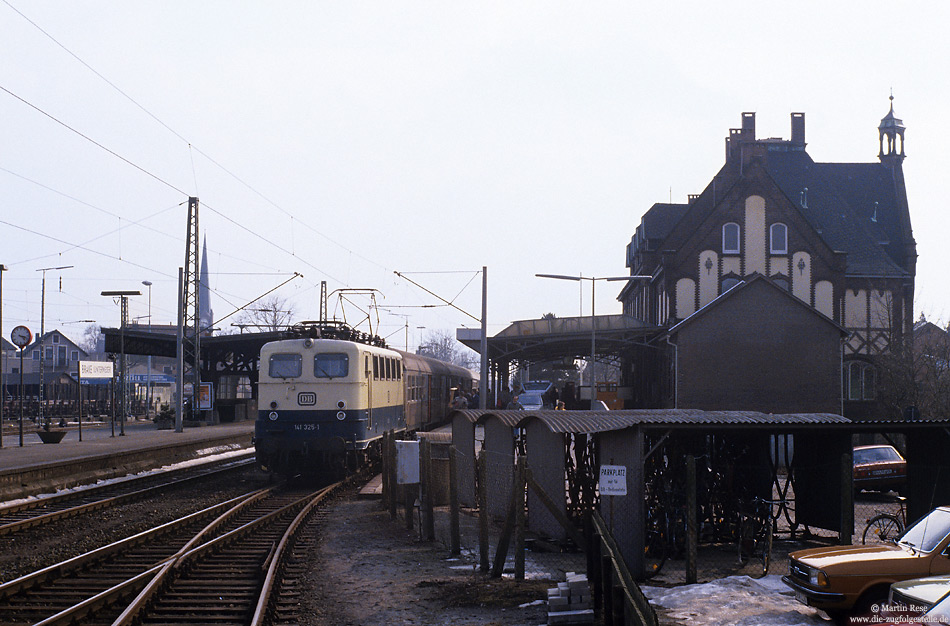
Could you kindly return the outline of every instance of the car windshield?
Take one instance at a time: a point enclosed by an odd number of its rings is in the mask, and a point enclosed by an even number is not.
[[[537,406],[539,407],[543,405],[543,401],[541,395],[537,394],[524,394],[520,396],[519,400],[522,405],[526,407],[531,406]]]
[[[889,446],[884,446],[880,447],[859,449],[854,449],[854,464],[863,464],[881,462],[899,461],[903,459],[896,450]]]
[[[916,550],[931,553],[950,531],[950,511],[942,509],[936,509],[920,520],[904,533],[898,543]]]
[[[950,594],[947,594],[936,604],[922,616],[918,620],[923,624],[935,624],[950,625]]]
[[[537,391],[544,392],[551,386],[551,382],[539,381],[530,381],[523,384],[524,391]]]

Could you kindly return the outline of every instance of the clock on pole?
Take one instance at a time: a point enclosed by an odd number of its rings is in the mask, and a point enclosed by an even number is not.
[[[11,340],[13,344],[21,349],[30,344],[32,340],[32,334],[28,327],[21,325],[19,325],[11,330]]]

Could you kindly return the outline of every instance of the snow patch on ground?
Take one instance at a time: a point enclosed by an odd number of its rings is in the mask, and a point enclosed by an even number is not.
[[[670,619],[693,626],[717,625],[744,626],[828,626],[829,622],[817,610],[803,605],[796,601],[790,589],[783,583],[779,575],[770,575],[759,579],[753,579],[747,576],[733,576],[705,583],[666,588],[642,586],[642,591],[657,610],[665,609],[664,613]]]
[[[148,475],[172,470],[181,469],[224,460],[245,454],[248,450],[241,448],[236,443],[228,445],[205,449],[199,452],[202,456],[152,469],[129,474],[125,476],[108,479],[100,479],[93,483],[67,488],[57,489],[54,493],[33,495],[23,498],[0,502],[0,509],[19,505],[25,503],[40,500],[56,495],[73,492],[80,492],[95,487],[123,482]]]

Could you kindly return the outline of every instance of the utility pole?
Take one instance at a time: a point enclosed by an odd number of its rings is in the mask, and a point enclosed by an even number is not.
[[[183,322],[183,334],[181,342],[182,366],[186,369],[182,374],[182,382],[184,386],[191,385],[192,392],[190,405],[193,412],[197,413],[197,400],[201,378],[200,321],[200,295],[199,280],[200,276],[199,253],[198,197],[190,197],[188,203],[188,217],[182,300],[181,318]],[[178,391],[184,394],[184,387]]]
[[[137,296],[142,294],[137,290],[122,290],[118,291],[102,291],[101,296],[118,297],[120,302],[120,362],[119,366],[120,390],[120,406],[121,410],[120,421],[120,437],[125,435],[124,428],[126,417],[128,413],[128,381],[126,363],[126,356],[124,347],[125,333],[128,317],[128,296]]]
[[[50,270],[56,270],[69,269],[75,266],[61,266],[38,269],[42,274],[41,311],[41,325],[39,338],[40,352],[38,400],[39,402],[39,421],[42,422],[45,429],[49,430],[50,425],[48,421],[44,421],[45,399],[45,364],[46,358],[44,341],[45,339],[45,282],[46,272]]]

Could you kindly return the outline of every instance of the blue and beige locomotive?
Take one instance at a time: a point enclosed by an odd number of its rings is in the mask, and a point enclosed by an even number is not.
[[[378,340],[367,342],[309,336],[269,342],[262,347],[259,360],[258,414],[255,426],[255,443],[258,466],[263,470],[285,475],[338,471],[358,466],[379,453],[383,434],[388,431],[404,432],[428,429],[445,420],[455,390],[471,391],[472,375],[467,369],[430,358],[387,348]]]

